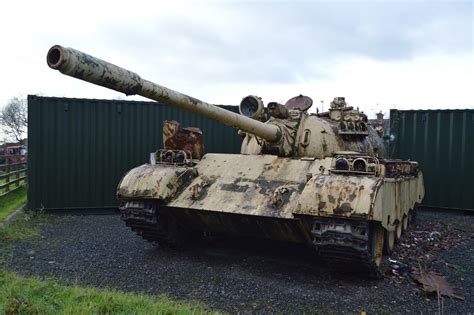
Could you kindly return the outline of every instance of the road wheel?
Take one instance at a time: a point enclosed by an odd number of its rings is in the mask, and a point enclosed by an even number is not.
[[[404,215],[403,220],[403,231],[406,231],[408,227],[409,222],[408,215]]]
[[[409,210],[408,217],[408,223],[409,225],[413,225],[415,223],[416,219],[417,206],[419,205],[415,204],[414,208]]]
[[[385,238],[384,245],[384,253],[387,255],[391,255],[394,249],[396,240],[396,232],[394,231],[388,231],[384,229],[384,234]]]
[[[372,225],[371,239],[371,254],[374,262],[377,267],[379,267],[382,261],[383,252],[384,246],[384,228],[378,223],[376,223]]]
[[[396,240],[399,240],[401,238],[402,232],[402,224],[403,226],[402,222],[399,221],[397,224],[396,229]]]
[[[159,233],[157,233],[157,243],[161,248],[179,249],[184,248],[190,240],[190,236],[178,223],[175,218],[168,216],[157,214],[157,223],[155,226],[155,231]]]

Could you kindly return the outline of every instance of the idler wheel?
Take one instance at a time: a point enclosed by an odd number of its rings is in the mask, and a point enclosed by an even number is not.
[[[403,223],[402,222],[398,222],[396,228],[396,240],[400,239],[402,234],[402,227]]]
[[[408,228],[409,222],[408,215],[404,215],[403,220],[403,231],[404,231]]]
[[[373,224],[372,228],[371,239],[371,254],[373,258],[374,262],[377,267],[379,267],[382,261],[383,252],[384,246],[384,228],[379,224]]]
[[[410,209],[408,215],[408,224],[411,225],[415,224],[417,212],[418,204],[415,204],[413,209]]]
[[[396,241],[396,232],[394,231],[390,231],[384,230],[385,233],[384,252],[387,255],[391,255],[394,249]]]

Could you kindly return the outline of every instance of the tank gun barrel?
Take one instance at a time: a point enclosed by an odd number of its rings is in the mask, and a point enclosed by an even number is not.
[[[271,142],[278,141],[281,136],[281,130],[275,125],[262,123],[254,119],[235,113],[167,88],[142,78],[133,72],[89,55],[74,49],[64,47],[59,45],[55,45],[48,50],[47,59],[47,63],[50,68],[57,70],[66,75],[130,95],[139,95],[172,106],[178,107],[183,109],[209,118],[220,122],[226,125],[240,129],[255,135]]]

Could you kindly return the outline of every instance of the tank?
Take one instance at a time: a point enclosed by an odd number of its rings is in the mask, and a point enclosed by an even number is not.
[[[424,194],[423,176],[416,161],[390,160],[386,155],[382,140],[368,122],[366,115],[348,105],[343,97],[335,97],[328,112],[308,113],[312,103],[311,97],[299,95],[282,104],[271,102],[265,107],[262,98],[253,95],[245,96],[240,103],[240,114],[234,113],[146,80],[135,73],[71,48],[55,45],[48,51],[47,60],[49,67],[76,78],[130,95],[139,95],[207,117],[236,128],[242,137],[241,154],[204,154],[200,130],[196,128],[182,128],[178,122],[164,121],[163,136],[164,148],[150,154],[150,162],[130,170],[118,183],[117,194],[122,218],[131,229],[147,240],[165,247],[178,247],[192,239],[212,235],[249,236],[303,244],[317,251],[321,258],[331,263],[360,270],[371,276],[379,275],[383,255],[391,252],[412,218],[417,204],[422,201]]]

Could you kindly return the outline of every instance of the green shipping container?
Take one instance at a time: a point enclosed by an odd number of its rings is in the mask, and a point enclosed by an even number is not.
[[[426,194],[422,205],[426,207],[465,210],[474,211],[474,110],[391,110],[390,116],[391,122],[391,132],[390,155],[395,158],[417,160],[424,175]]]
[[[162,147],[162,121],[167,120],[177,120],[183,127],[191,126],[202,129],[205,152],[236,153],[240,151],[241,138],[237,134],[237,130],[200,116],[175,108],[154,102],[149,102],[41,97],[33,95],[28,95],[28,141],[29,145],[28,160],[29,177],[28,196],[28,207],[32,209],[73,209],[96,208],[114,208],[118,206],[115,193],[118,182],[129,169],[147,162],[150,153]],[[221,106],[234,112],[238,112],[238,106]]]

